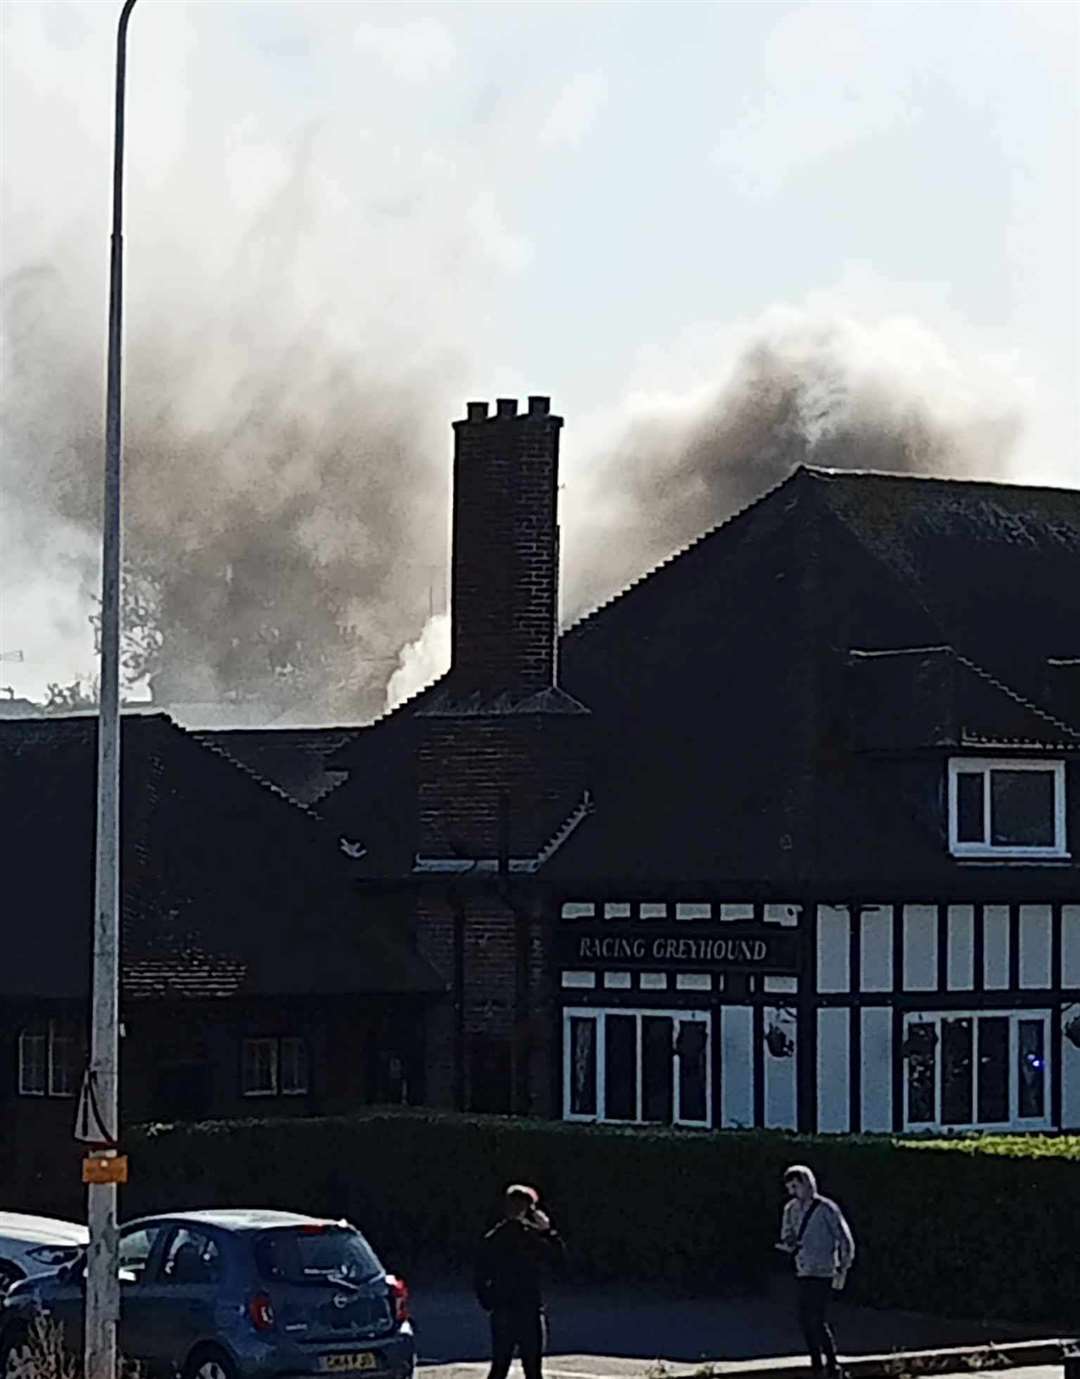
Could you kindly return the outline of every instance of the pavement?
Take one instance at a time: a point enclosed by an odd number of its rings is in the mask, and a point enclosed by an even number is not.
[[[791,1300],[780,1288],[768,1297],[728,1298],[686,1297],[645,1288],[553,1288],[548,1301],[549,1329],[545,1379],[716,1379],[720,1375],[753,1379],[799,1379],[808,1373]],[[1062,1334],[1058,1328],[961,1321],[840,1304],[834,1307],[833,1322],[840,1350],[853,1379],[932,1372],[936,1376],[1007,1366],[1016,1379],[1063,1379],[1058,1347],[1045,1343]],[[467,1289],[445,1281],[411,1282],[411,1304],[425,1379],[485,1379],[489,1352],[487,1319]],[[509,1379],[521,1379],[516,1360]]]

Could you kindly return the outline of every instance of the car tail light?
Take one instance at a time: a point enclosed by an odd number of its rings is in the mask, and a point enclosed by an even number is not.
[[[405,1281],[394,1275],[387,1274],[386,1278],[393,1310],[395,1321],[399,1324],[409,1320],[409,1291]]]
[[[257,1331],[266,1332],[273,1330],[275,1325],[275,1320],[271,1300],[267,1294],[259,1293],[252,1298],[249,1304],[249,1317]]]

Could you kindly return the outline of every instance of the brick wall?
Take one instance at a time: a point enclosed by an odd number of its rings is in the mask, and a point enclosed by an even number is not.
[[[487,403],[469,403],[467,419],[454,423],[455,436],[452,571],[452,678],[458,693],[511,688],[529,693],[555,684],[558,604],[558,544],[557,521],[558,447],[562,419],[549,414],[548,398],[532,397],[526,413],[518,416],[515,400],[498,400],[494,416],[487,416]]]

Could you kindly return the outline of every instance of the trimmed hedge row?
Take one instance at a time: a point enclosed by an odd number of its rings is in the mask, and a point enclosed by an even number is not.
[[[497,1214],[500,1191],[512,1179],[536,1182],[568,1241],[577,1277],[595,1280],[650,1280],[698,1290],[756,1291],[785,1260],[771,1248],[777,1234],[783,1168],[792,1161],[807,1162],[848,1213],[860,1247],[851,1296],[873,1304],[951,1315],[1080,1325],[1080,1139],[1012,1139],[935,1142],[731,1132],[718,1135],[597,1127],[424,1112],[375,1111],[354,1117],[141,1127],[129,1139],[132,1177],[123,1193],[122,1214],[246,1203],[349,1217],[362,1226],[390,1267],[406,1269],[437,1260],[465,1270],[482,1227]]]

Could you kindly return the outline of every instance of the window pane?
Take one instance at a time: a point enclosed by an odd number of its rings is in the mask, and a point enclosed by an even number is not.
[[[164,1227],[160,1226],[152,1226],[130,1232],[122,1236],[119,1242],[119,1267],[136,1275],[137,1279],[141,1280],[154,1244]]]
[[[1003,1017],[985,1017],[978,1020],[978,1060],[977,1115],[980,1124],[993,1124],[1006,1122],[1010,1119],[1008,1086],[1009,1064],[1009,1021]]]
[[[943,1019],[941,1029],[942,1087],[941,1092],[942,1104],[941,1121],[948,1125],[966,1125],[972,1122],[973,1090],[973,1028],[971,1018]]]
[[[245,1094],[273,1094],[277,1092],[276,1041],[271,1039],[251,1039],[244,1042],[242,1089]]]
[[[642,1086],[643,1120],[670,1124],[673,1118],[674,1104],[673,1060],[673,1020],[669,1017],[645,1016],[642,1020]]]
[[[1024,1118],[1042,1118],[1045,1114],[1045,1073],[1044,1022],[1040,1020],[1022,1020],[1018,1022],[1018,1069],[1019,1117]]]
[[[605,1018],[605,1118],[616,1120],[635,1120],[637,1116],[636,1095],[637,1054],[636,1045],[636,1017],[609,1014]]]
[[[22,1095],[44,1096],[46,1092],[47,1070],[47,1036],[43,1034],[21,1033],[19,1041],[19,1090]]]
[[[307,1092],[308,1086],[307,1054],[306,1043],[302,1038],[290,1037],[281,1040],[281,1088],[283,1093],[295,1095]]]
[[[1054,846],[1054,774],[1049,771],[1019,771],[996,769],[991,772],[991,843],[1001,846]]]
[[[71,1036],[54,1032],[51,1037],[50,1060],[50,1095],[60,1097],[74,1095],[73,1077],[74,1079],[75,1041]]]
[[[594,1018],[570,1017],[570,1113],[578,1115],[596,1115],[596,1022]]]
[[[681,1121],[705,1122],[707,1118],[707,1080],[708,1026],[704,1020],[681,1020],[676,1048],[678,1059],[679,1085],[679,1115]]]
[[[956,777],[957,842],[986,842],[984,810],[984,775],[980,772],[959,772]]]
[[[222,1269],[219,1247],[212,1237],[201,1231],[182,1228],[177,1231],[170,1243],[162,1271],[162,1280],[167,1283],[178,1284],[206,1284],[220,1281]]]
[[[935,1077],[936,1073],[936,1026],[931,1022],[917,1022],[907,1025],[907,1041],[910,1047],[907,1059],[908,1072],[907,1077],[908,1121],[914,1125],[936,1121]]]

